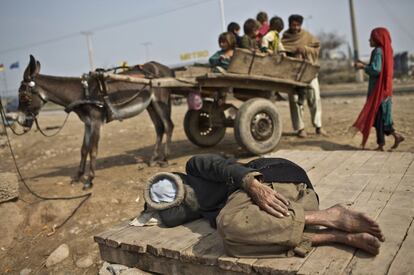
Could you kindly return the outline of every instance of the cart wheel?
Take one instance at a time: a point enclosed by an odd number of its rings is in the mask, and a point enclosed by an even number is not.
[[[250,152],[256,154],[263,154],[272,151],[277,145],[281,137],[282,131],[282,122],[275,105],[270,100],[259,98],[254,98],[245,102],[240,108],[236,116],[234,130],[236,140],[238,144]]]
[[[212,102],[208,101],[203,101],[203,105],[202,109],[198,110],[188,110],[185,116],[184,121],[184,128],[187,138],[194,144],[201,147],[210,147],[215,145],[220,142],[223,138],[225,134],[226,128],[224,127],[225,115],[223,111],[215,107]]]

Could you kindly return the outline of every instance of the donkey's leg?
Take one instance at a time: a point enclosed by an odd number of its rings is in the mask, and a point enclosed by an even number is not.
[[[83,190],[85,190],[91,188],[93,184],[93,180],[95,176],[96,160],[98,152],[98,147],[100,136],[100,131],[102,123],[98,120],[92,122],[90,144],[90,152],[89,150],[90,164],[89,175],[87,179],[84,183]]]
[[[170,147],[174,125],[171,119],[171,103],[169,98],[167,102],[160,102],[159,104],[160,108],[159,113],[161,119],[164,126],[166,137],[166,142],[164,146],[164,152],[163,157],[160,162],[159,162],[161,166],[167,166],[168,164],[168,159],[170,152]]]
[[[83,143],[81,149],[81,159],[77,174],[73,177],[72,182],[73,183],[78,183],[84,174],[85,172],[86,163],[88,154],[90,150],[90,146],[91,142],[90,140],[91,132],[91,127],[90,123],[85,123],[84,136]]]
[[[153,100],[150,105],[147,108],[148,112],[153,123],[155,127],[156,133],[156,142],[155,144],[153,153],[149,162],[149,166],[153,166],[159,158],[160,153],[160,149],[164,132],[164,126],[162,121],[156,110],[156,104]]]

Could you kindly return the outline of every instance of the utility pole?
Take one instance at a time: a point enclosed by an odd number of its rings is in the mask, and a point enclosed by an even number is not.
[[[88,31],[84,31],[80,33],[83,35],[85,35],[87,43],[88,53],[90,68],[91,71],[94,71],[95,69],[93,55],[92,41],[91,37],[93,34],[92,32]]]
[[[149,60],[149,52],[150,54],[149,48],[152,44],[152,42],[146,41],[148,42],[144,42],[140,44],[143,45],[145,49],[145,62],[148,62]]]
[[[356,26],[355,20],[355,16],[353,0],[349,0],[350,11],[351,21],[352,35],[353,39],[354,57],[354,62],[358,61],[359,59],[359,53],[358,40]],[[363,82],[363,70],[359,69],[360,70],[356,70],[356,82],[361,83],[359,82]]]
[[[310,25],[310,20],[313,18],[312,15],[310,15],[306,17],[305,20],[305,21],[306,28],[309,32],[311,28]]]
[[[225,22],[224,9],[224,0],[219,0],[220,8],[221,19],[222,29],[223,32],[226,32],[227,30]]]

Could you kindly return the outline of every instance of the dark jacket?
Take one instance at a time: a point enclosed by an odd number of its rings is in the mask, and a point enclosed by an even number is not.
[[[187,175],[185,181],[193,188],[200,206],[200,214],[209,220],[213,227],[215,227],[215,220],[220,211],[224,206],[229,196],[238,189],[242,189],[244,177],[251,172],[260,172],[262,182],[300,183],[305,183],[309,188],[314,189],[305,171],[299,166],[288,160],[280,158],[258,158],[246,164],[239,163],[233,158],[226,158],[222,156],[213,154],[204,154],[192,157],[186,164],[186,171]]]

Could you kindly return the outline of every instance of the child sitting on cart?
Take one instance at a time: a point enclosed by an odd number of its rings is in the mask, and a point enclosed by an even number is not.
[[[267,33],[262,39],[261,44],[261,50],[262,52],[270,54],[270,55],[280,53],[284,54],[284,49],[279,35],[282,30],[283,30],[284,26],[283,19],[277,16],[274,16],[270,21],[269,31]]]
[[[252,51],[257,51],[258,49],[258,44],[256,38],[259,32],[259,23],[255,20],[250,18],[246,20],[243,26],[244,34],[241,40],[240,44],[240,48],[243,48],[248,49]]]
[[[233,34],[235,36],[236,42],[236,47],[240,47],[241,37],[242,36],[239,36],[240,29],[240,25],[239,24],[235,22],[232,22],[228,25],[227,30],[228,32]]]
[[[231,59],[233,55],[235,46],[236,46],[236,42],[235,38],[233,34],[228,32],[227,32],[220,34],[218,41],[221,49],[221,50],[217,51],[214,55],[209,58],[209,62],[210,64],[213,68],[213,72],[225,72],[228,68],[230,64]]]

